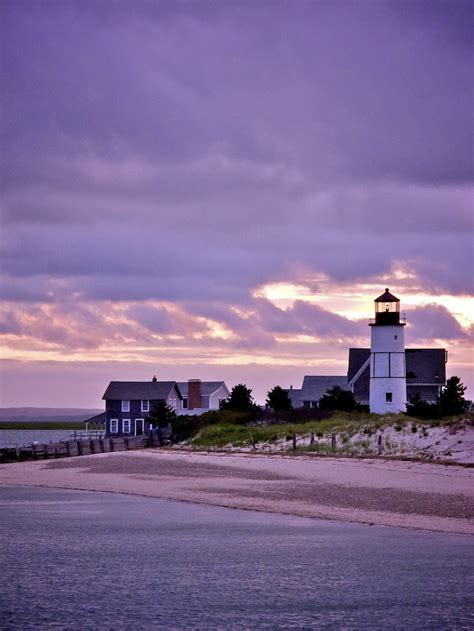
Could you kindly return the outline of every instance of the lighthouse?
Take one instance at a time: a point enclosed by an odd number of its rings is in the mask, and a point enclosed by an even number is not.
[[[382,414],[389,412],[397,413],[406,411],[407,398],[404,331],[405,323],[400,320],[400,300],[390,293],[387,287],[384,293],[375,300],[375,320],[370,322],[371,330],[370,379],[370,392],[369,396],[370,412]]]

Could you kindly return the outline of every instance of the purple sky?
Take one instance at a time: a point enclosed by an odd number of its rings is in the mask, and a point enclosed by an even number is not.
[[[0,4],[2,131],[2,303],[0,322],[3,355],[1,405],[97,406],[109,379],[184,379],[198,377],[248,383],[260,402],[272,385],[299,386],[304,374],[345,374],[349,346],[368,346],[372,301],[387,286],[402,299],[408,317],[407,346],[443,346],[449,349],[448,375],[459,374],[474,396],[474,379],[470,357],[473,335],[472,269],[472,2],[402,1],[170,2],[4,1]]]

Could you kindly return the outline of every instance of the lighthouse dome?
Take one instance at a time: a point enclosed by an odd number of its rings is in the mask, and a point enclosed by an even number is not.
[[[376,303],[381,302],[400,302],[400,301],[397,297],[390,293],[389,288],[385,288],[385,292],[377,298],[375,300]]]

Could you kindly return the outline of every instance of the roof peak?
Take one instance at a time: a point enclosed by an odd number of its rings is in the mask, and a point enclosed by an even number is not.
[[[377,298],[376,297],[375,302],[400,302],[400,301],[397,297],[390,293],[389,289],[387,286],[384,293]]]

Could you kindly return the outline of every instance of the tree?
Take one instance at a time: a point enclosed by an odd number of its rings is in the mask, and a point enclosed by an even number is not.
[[[164,400],[160,400],[155,406],[147,418],[148,422],[159,427],[165,427],[169,424],[173,422],[177,417],[176,413]]]
[[[323,410],[332,411],[334,410],[351,412],[357,407],[357,403],[352,392],[347,390],[344,390],[338,386],[335,386],[327,390],[326,394],[319,400],[319,408]]]
[[[287,391],[279,386],[275,386],[274,388],[270,390],[267,394],[266,405],[271,408],[275,411],[284,411],[292,409],[292,404]]]
[[[441,416],[445,416],[462,414],[469,409],[469,402],[465,400],[464,395],[466,388],[461,382],[460,378],[456,376],[453,376],[447,380],[446,385],[442,390],[438,400],[439,411]]]
[[[221,402],[220,409],[225,410],[229,410],[241,412],[253,412],[257,406],[254,403],[252,395],[252,390],[243,384],[238,384],[232,388],[229,398]]]

